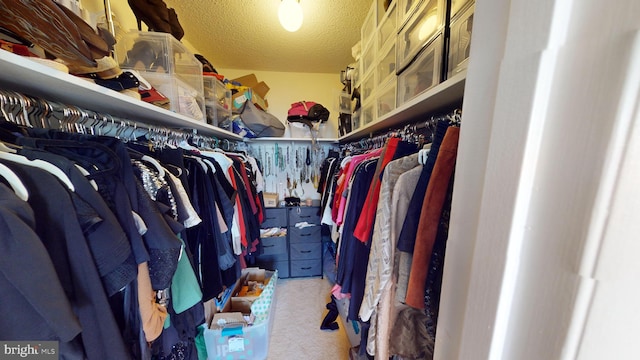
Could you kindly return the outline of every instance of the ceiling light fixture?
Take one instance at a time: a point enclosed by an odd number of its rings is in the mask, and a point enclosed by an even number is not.
[[[299,4],[299,0],[282,0],[278,10],[278,14],[279,20],[281,24],[284,29],[290,32],[294,32],[300,29],[303,21],[303,13],[301,5]]]

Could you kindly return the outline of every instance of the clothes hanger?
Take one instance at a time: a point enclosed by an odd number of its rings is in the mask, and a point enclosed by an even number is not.
[[[17,175],[9,168],[5,165],[0,163],[0,177],[4,178],[8,183],[11,187],[17,196],[24,201],[27,201],[29,198],[29,193],[23,183]]]
[[[60,169],[54,165],[50,163],[40,159],[30,160],[24,156],[8,152],[0,151],[0,159],[11,161],[21,164],[33,167],[36,167],[46,171],[58,178],[70,191],[75,192],[75,188],[71,181],[65,173]]]
[[[82,175],[86,177],[90,175],[90,173],[83,167],[77,164],[74,164],[77,169],[79,170]],[[91,180],[89,181],[92,187],[97,191],[99,190],[97,183],[94,181],[96,180]]]

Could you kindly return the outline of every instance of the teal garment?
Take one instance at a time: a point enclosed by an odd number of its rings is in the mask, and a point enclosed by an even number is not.
[[[198,360],[207,360],[208,356],[204,335],[204,332],[207,327],[207,324],[203,324],[198,327],[198,332],[194,340],[195,341],[196,351],[197,349]]]
[[[173,308],[176,314],[179,314],[195,305],[202,300],[203,295],[194,271],[185,251],[185,246],[184,242],[178,234],[178,237],[182,243],[182,252],[178,262],[177,268],[173,277],[171,287],[171,299]]]

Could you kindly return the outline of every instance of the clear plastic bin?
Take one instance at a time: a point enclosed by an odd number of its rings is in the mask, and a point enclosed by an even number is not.
[[[474,0],[451,0],[451,4],[450,17],[452,19],[462,10],[464,10],[468,5],[469,4],[474,2]]]
[[[410,17],[414,14],[416,10],[421,4],[424,0],[398,0],[397,29],[400,30],[402,29]]]
[[[243,326],[230,326],[223,329],[205,329],[204,334],[204,338],[208,356],[208,360],[232,360],[247,359],[264,360],[268,356],[270,336],[273,326],[277,299],[276,288],[274,287],[273,297],[269,307],[267,320],[256,325],[241,327]],[[274,281],[273,277],[270,281]]]
[[[352,127],[352,131],[354,131],[358,129],[361,125],[360,117],[361,109],[356,110],[358,111],[354,111],[351,117]]]
[[[372,98],[375,87],[376,82],[375,79],[375,72],[370,72],[365,78],[362,83],[361,90],[361,102],[366,102],[370,99]]]
[[[370,45],[369,43],[375,38],[374,35],[376,30],[377,24],[377,5],[375,1],[374,1],[371,7],[366,16],[361,29],[361,35],[362,47],[365,48]]]
[[[387,84],[382,87],[378,92],[379,96],[378,94],[376,101],[377,107],[377,113],[378,119],[396,108],[396,95],[397,81],[394,79],[390,79]]]
[[[381,21],[378,30],[378,38],[377,42],[378,46],[378,49],[385,47],[388,42],[391,41],[395,42],[397,31],[396,11],[397,7],[396,2],[392,2],[390,6]]]
[[[372,100],[368,103],[363,105],[361,109],[361,122],[364,126],[372,122],[376,119],[376,102]]]
[[[447,77],[449,78],[467,68],[470,50],[475,4],[472,4],[470,7],[460,14],[460,16],[452,20],[451,27],[449,47],[448,68]]]
[[[205,122],[205,100],[203,95],[190,86],[179,77],[167,74],[145,73],[140,74],[157,90],[170,99],[170,110],[202,122]]]
[[[202,65],[186,47],[169,34],[157,32],[140,32],[136,31],[125,34],[115,45],[115,57],[122,69],[135,69],[155,88],[168,97],[171,103],[171,110],[184,115],[204,122],[204,98]],[[193,102],[200,106],[200,111],[195,111],[192,107]],[[192,96],[191,100],[186,100],[188,96]]]
[[[203,76],[204,86],[204,93],[206,112],[207,123],[212,125],[217,126],[232,115],[231,104],[232,99],[231,94],[231,90],[227,89],[225,85],[214,76]]]
[[[444,10],[445,4],[444,0],[425,0],[418,11],[413,15],[407,24],[398,35],[397,42],[397,68],[400,72],[412,61],[418,52],[431,42],[433,38],[442,32],[444,21]]]
[[[396,77],[396,48],[395,44],[390,44],[391,46],[387,49],[385,49],[384,56],[380,61],[377,66],[377,76],[378,84],[387,83],[391,77]]]
[[[351,102],[351,95],[347,93],[341,93],[339,97],[340,114],[341,113],[346,114],[350,114],[352,113]]]
[[[400,106],[425,91],[438,84],[440,79],[442,50],[443,44],[443,40],[442,36],[438,36],[434,41],[429,44],[417,57],[415,61],[398,76],[398,83],[397,94],[398,92],[397,106]]]
[[[361,62],[362,64],[362,73],[365,77],[369,72],[370,73],[372,69],[375,65],[377,53],[375,44],[372,43],[364,50]]]

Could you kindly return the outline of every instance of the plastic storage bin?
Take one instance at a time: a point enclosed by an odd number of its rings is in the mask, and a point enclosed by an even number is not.
[[[361,90],[361,102],[366,102],[370,99],[372,98],[375,88],[376,81],[375,76],[375,72],[370,72],[365,78],[362,83]]]
[[[375,43],[371,43],[368,47],[364,50],[361,62],[362,74],[366,77],[375,65],[377,53],[377,49]],[[374,41],[375,42],[375,38]]]
[[[382,19],[378,28],[378,37],[377,41],[378,49],[385,47],[388,42],[391,41],[395,42],[397,31],[397,24],[396,11],[397,7],[396,2],[392,2],[390,6]]]
[[[387,83],[391,77],[396,77],[396,48],[395,44],[390,44],[391,46],[383,52],[384,56],[380,61],[377,66],[377,75],[378,84]]]
[[[157,32],[136,32],[128,32],[115,44],[115,56],[121,68],[137,70],[152,86],[168,97],[171,103],[170,110],[204,122],[205,106],[203,84],[202,65],[186,47],[169,34]]]
[[[360,128],[361,124],[360,117],[361,109],[357,109],[359,110],[354,111],[351,117],[352,127],[351,131],[354,131]]]
[[[474,0],[451,0],[451,8],[449,16],[452,19],[462,10],[466,8],[469,4],[474,2]]]
[[[410,17],[414,14],[416,10],[421,4],[424,0],[398,0],[397,27],[398,31],[402,29]]]
[[[268,318],[264,321],[256,325],[241,327],[243,326],[232,326],[221,329],[207,329],[203,332],[208,356],[208,360],[228,360],[251,359],[259,360],[266,359],[268,355],[270,335],[273,325],[275,314],[277,294],[274,287],[272,300],[268,310]],[[270,281],[278,280],[276,274],[276,278],[272,277]]]
[[[377,108],[377,117],[379,118],[383,116],[396,108],[396,95],[397,81],[394,79],[389,79],[391,80],[378,91],[378,95],[376,100]]]
[[[368,47],[370,42],[375,38],[374,35],[376,30],[377,24],[377,5],[375,1],[374,1],[371,7],[366,16],[361,29],[361,37],[362,45],[363,49]]]
[[[214,76],[203,76],[204,86],[204,93],[206,112],[206,119],[207,123],[212,125],[217,126],[232,115],[231,104],[232,99],[231,94],[231,90],[227,89],[225,85]]]
[[[470,50],[475,4],[473,4],[451,22],[451,27],[449,49],[447,76],[449,78],[467,68]]]
[[[346,114],[350,114],[352,113],[351,102],[351,95],[348,93],[344,93],[344,92],[340,94],[339,99],[340,113]]]
[[[376,119],[376,102],[372,99],[371,101],[366,104],[363,105],[361,109],[361,124],[366,125],[372,122]]]
[[[432,41],[433,38],[442,32],[444,21],[444,0],[425,0],[418,11],[413,15],[407,24],[398,35],[397,42],[397,68],[399,72],[405,69],[423,47]]]
[[[398,76],[398,86],[397,91],[398,93],[397,106],[400,106],[425,91],[439,83],[441,68],[441,62],[443,42],[442,36],[438,36],[419,54],[413,63]]]

